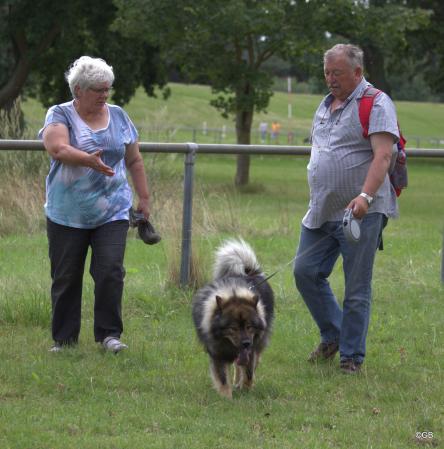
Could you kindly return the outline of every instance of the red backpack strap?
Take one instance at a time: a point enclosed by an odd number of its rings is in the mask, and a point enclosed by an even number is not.
[[[359,117],[360,121],[363,131],[363,137],[368,139],[369,122],[371,110],[373,106],[374,100],[375,98],[381,91],[369,85],[365,90],[360,100],[359,107]]]

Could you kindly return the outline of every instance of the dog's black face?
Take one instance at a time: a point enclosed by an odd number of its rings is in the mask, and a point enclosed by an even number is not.
[[[229,342],[238,364],[245,365],[248,363],[251,353],[255,346],[255,342],[261,337],[265,329],[265,324],[258,313],[257,306],[258,301],[257,297],[247,299],[234,297],[223,300],[219,297],[216,297],[218,308],[213,326],[214,337],[220,341]]]

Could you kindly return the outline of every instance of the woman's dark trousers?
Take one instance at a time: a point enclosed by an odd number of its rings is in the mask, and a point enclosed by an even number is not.
[[[95,340],[100,342],[109,335],[119,338],[123,330],[121,311],[121,306],[125,271],[123,265],[128,227],[128,221],[124,220],[114,221],[92,229],[80,229],[59,225],[47,219],[47,230],[52,283],[51,291],[52,305],[52,336],[54,341],[61,344],[72,344],[78,341],[81,324],[81,310],[83,277],[86,258],[90,246],[91,254],[90,273],[95,283],[94,294],[95,298],[94,307],[94,332]]]

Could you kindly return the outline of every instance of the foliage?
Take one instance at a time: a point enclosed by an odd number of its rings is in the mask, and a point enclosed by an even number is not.
[[[414,101],[439,102],[440,98],[425,80],[425,77],[423,73],[417,71],[417,66],[415,67],[410,66],[412,71],[403,75],[392,73],[387,75],[388,81],[392,87],[392,98],[396,100],[407,101]],[[405,65],[406,71],[409,70]]]
[[[428,11],[430,15],[430,22],[428,28],[423,28],[415,32],[408,33],[409,55],[407,62],[412,68],[408,73],[410,79],[422,75],[427,83],[428,88],[432,90],[435,101],[444,101],[444,29],[443,25],[444,21],[444,3],[439,0],[407,0],[406,3],[409,7],[414,8],[420,7]]]
[[[391,95],[391,87],[387,79],[387,72],[398,72],[399,63],[409,52],[407,36],[411,33],[415,33],[428,29],[430,12],[416,7],[407,7],[403,1],[381,0],[360,1],[354,2],[347,0],[335,0],[324,3],[321,13],[325,15],[325,24],[333,39],[346,40],[361,47],[364,52],[364,63],[369,81]]]
[[[117,25],[120,30],[129,34],[140,33],[140,27],[135,27],[136,20],[143,27],[145,37],[148,41],[161,46],[163,51],[172,58],[189,80],[207,80],[218,97],[212,102],[225,116],[241,111],[266,110],[271,94],[272,79],[262,69],[263,64],[274,55],[296,56],[304,50],[309,52],[317,41],[314,31],[314,6],[299,2],[285,1],[260,1],[243,0],[217,1],[205,0],[200,2],[167,0],[133,0],[129,6],[127,2],[116,2],[121,6]]]
[[[319,39],[316,29],[315,2],[232,0],[204,0],[197,2],[189,0],[132,0],[129,8],[128,2],[118,0],[119,16],[116,25],[120,31],[132,35],[140,30],[134,25],[142,23],[145,38],[153,45],[159,45],[162,53],[169,55],[180,68],[191,80],[202,79],[208,80],[216,97],[210,101],[225,117],[235,116],[238,143],[249,144],[253,113],[267,109],[272,92],[272,76],[263,69],[263,64],[274,55],[294,57],[315,46]],[[236,184],[241,185],[248,183],[248,160],[244,158],[236,176]]]
[[[76,0],[64,3],[45,0],[37,2],[29,0],[3,1],[0,6],[1,16],[0,49],[1,49],[0,66],[6,69],[0,73],[0,107],[8,104],[27,86],[27,93],[40,99],[45,106],[67,100],[71,96],[63,75],[70,63],[83,54],[87,54],[103,58],[115,68],[116,80],[114,87],[114,101],[119,104],[127,103],[139,85],[143,85],[150,96],[154,94],[154,85],[165,85],[165,73],[157,60],[158,52],[156,48],[143,44],[137,39],[124,38],[118,33],[108,29],[114,19],[116,11],[112,1],[91,2],[87,0]]]
[[[370,81],[390,94],[390,81],[409,86],[414,81],[417,89],[397,89],[401,98],[421,89],[424,81],[431,84],[434,94],[441,89],[443,57],[441,20],[443,12],[442,3],[435,1],[373,0],[369,1],[331,0],[296,1],[292,0],[150,0],[105,0],[98,2],[75,0],[66,3],[47,0],[0,0],[0,106],[8,110],[20,93],[37,97],[46,106],[66,100],[70,96],[63,75],[69,64],[80,55],[87,53],[105,58],[115,68],[116,78],[113,101],[118,104],[127,103],[141,84],[149,95],[155,95],[154,87],[161,86],[165,97],[170,93],[165,84],[171,71],[180,72],[187,80],[209,83],[214,95],[210,102],[225,117],[234,118],[238,143],[250,144],[254,113],[266,112],[273,92],[273,76],[267,64],[276,61],[288,61],[293,72],[319,92],[319,85],[313,75],[314,71],[322,78],[322,51],[338,40],[349,40],[364,47]],[[237,185],[247,184],[249,173],[249,156],[239,156],[235,181]],[[426,54],[417,60],[405,56],[412,47],[415,55]],[[415,76],[419,68],[427,66],[423,76]],[[431,16],[432,33],[428,36],[426,28]],[[386,70],[394,74],[387,77]],[[440,43],[433,46],[433,39]],[[404,82],[398,83],[399,75]]]
[[[65,100],[70,96],[62,74],[75,58],[85,53],[103,57],[113,65],[117,75],[114,101],[120,104],[127,102],[141,83],[149,94],[154,94],[153,86],[163,86],[172,69],[191,80],[209,83],[215,87],[214,105],[227,115],[243,105],[261,110],[265,109],[270,95],[270,80],[265,74],[285,71],[281,63],[289,64],[291,73],[301,81],[307,81],[315,69],[322,78],[321,51],[338,39],[351,41],[362,45],[369,57],[366,61],[370,79],[389,92],[391,85],[398,86],[398,79],[407,86],[412,80],[421,84],[417,77],[421,73],[437,99],[441,98],[443,87],[443,3],[437,0],[382,0],[360,1],[341,0],[300,2],[292,1],[210,1],[106,0],[101,3],[78,0],[62,3],[49,0],[0,0],[0,107],[9,107],[19,94],[37,96],[46,105]],[[268,52],[258,73],[246,63],[251,54],[251,47],[245,38],[253,35],[254,50],[260,53],[260,47]],[[242,80],[258,84],[252,91],[257,95],[257,100],[244,100],[238,88],[239,102],[236,95],[236,87]],[[241,47],[241,65],[225,58],[236,46]],[[225,79],[220,73],[235,65],[231,79]],[[325,30],[333,35],[328,40],[323,39]],[[109,28],[117,17],[117,27]],[[207,74],[214,66],[213,75]]]
[[[83,54],[90,54],[97,57],[101,57],[114,67],[116,77],[113,87],[113,101],[120,105],[127,103],[134,94],[137,87],[142,85],[149,96],[154,94],[154,86],[164,86],[166,80],[162,65],[158,61],[158,51],[154,47],[141,43],[139,39],[123,37],[115,31],[109,30],[110,25],[114,19],[116,10],[111,0],[106,2],[87,2],[87,12],[85,11],[81,20],[83,26],[70,35],[63,35],[57,43],[57,45],[45,54],[46,70],[40,71],[41,81],[40,98],[45,105],[62,100],[68,96],[54,98],[54,83],[66,92],[66,83],[61,76],[71,61]],[[53,61],[63,61],[64,66],[60,65],[59,70],[56,74],[52,65]],[[163,93],[168,96],[168,89]]]

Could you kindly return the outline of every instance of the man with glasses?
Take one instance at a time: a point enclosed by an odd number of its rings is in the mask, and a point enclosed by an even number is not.
[[[300,240],[295,261],[294,274],[297,287],[320,331],[320,345],[308,356],[311,362],[333,359],[336,353],[340,352],[340,369],[347,374],[359,372],[366,354],[366,342],[370,313],[372,272],[376,251],[381,241],[381,233],[388,217],[397,216],[396,196],[389,180],[388,171],[392,155],[392,148],[399,138],[396,114],[394,104],[386,94],[382,93],[375,98],[370,118],[368,138],[364,138],[359,116],[359,103],[365,91],[370,85],[363,76],[363,51],[354,45],[338,44],[324,53],[324,76],[330,92],[322,101],[314,116],[311,139],[312,146],[308,172],[310,195],[308,210],[302,221]],[[327,281],[340,254],[342,256],[345,281],[345,292],[342,308]],[[351,210],[354,219],[360,220],[360,239],[356,242],[347,240],[343,227],[343,218],[345,210]]]

